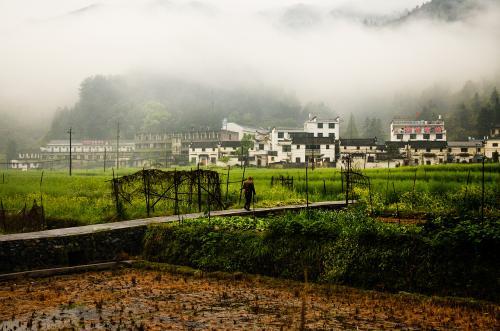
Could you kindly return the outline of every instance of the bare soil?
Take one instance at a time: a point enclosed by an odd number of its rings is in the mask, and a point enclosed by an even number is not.
[[[195,330],[209,329],[214,330],[286,330],[305,329],[357,329],[361,330],[404,329],[408,330],[437,329],[491,330],[499,329],[500,306],[493,304],[434,298],[404,294],[393,294],[360,290],[347,287],[310,284],[256,276],[236,276],[229,278],[204,277],[201,273],[190,276],[161,271],[154,271],[138,269],[119,269],[113,271],[93,272],[36,279],[22,279],[0,283],[0,330],[31,329],[88,329],[122,330],[137,329],[159,330],[172,329]]]

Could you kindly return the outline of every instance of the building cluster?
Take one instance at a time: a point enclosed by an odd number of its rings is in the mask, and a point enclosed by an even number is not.
[[[310,115],[302,127],[290,128],[273,128],[269,130],[244,126],[224,120],[221,130],[190,131],[163,133],[137,133],[134,140],[84,140],[78,141],[54,140],[37,150],[20,153],[18,158],[10,161],[10,167],[17,169],[46,168],[66,168],[70,157],[74,167],[81,168],[101,166],[108,167],[160,167],[176,165],[215,165],[220,166],[251,165],[260,167],[275,166],[302,166],[306,163],[328,167],[343,167],[347,158],[355,168],[371,168],[394,167],[412,165],[430,165],[448,163],[471,163],[481,161],[483,157],[497,161],[500,150],[500,126],[493,127],[490,136],[483,140],[447,141],[447,134],[443,120],[425,121],[392,120],[390,127],[390,141],[381,142],[377,138],[347,139],[340,137],[340,118],[325,119]]]

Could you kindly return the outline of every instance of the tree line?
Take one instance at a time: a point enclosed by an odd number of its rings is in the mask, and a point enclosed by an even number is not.
[[[331,110],[324,103],[312,103],[302,106],[295,96],[281,91],[265,89],[231,89],[213,88],[193,83],[167,78],[127,76],[113,76],[107,77],[98,75],[85,79],[80,86],[79,99],[73,107],[59,109],[54,118],[47,139],[59,139],[67,137],[66,131],[70,126],[74,128],[76,136],[82,138],[103,139],[115,137],[117,123],[120,122],[120,129],[122,137],[133,138],[134,134],[141,131],[159,133],[168,131],[191,130],[217,130],[221,128],[223,119],[248,125],[267,128],[271,126],[295,126],[302,123],[308,112],[333,117]]]

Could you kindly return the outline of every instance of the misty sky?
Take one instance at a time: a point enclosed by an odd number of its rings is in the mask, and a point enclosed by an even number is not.
[[[398,26],[375,28],[362,25],[356,17],[394,15],[424,2],[415,0],[295,1],[255,1],[219,0],[202,1],[126,0],[106,1],[64,0],[0,0],[0,111],[49,114],[59,106],[72,105],[77,98],[79,84],[85,77],[96,74],[125,74],[133,72],[147,72],[164,74],[222,87],[251,86],[268,86],[294,92],[302,101],[324,101],[340,112],[358,98],[389,97],[400,91],[420,90],[438,82],[458,89],[468,79],[477,80],[497,75],[500,69],[500,10],[493,8],[463,22],[450,23],[418,21]],[[332,17],[332,11],[350,14]],[[293,12],[303,13],[297,17]]]

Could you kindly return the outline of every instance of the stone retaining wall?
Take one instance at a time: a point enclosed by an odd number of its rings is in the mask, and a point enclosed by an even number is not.
[[[126,255],[132,256],[141,254],[143,239],[146,229],[149,224],[174,222],[181,218],[185,219],[203,217],[203,213],[194,213],[175,216],[158,217],[76,227],[41,231],[37,232],[0,235],[0,273],[8,273],[29,270],[86,264],[126,258]],[[307,207],[303,205],[290,205],[285,206],[266,208],[260,208],[250,211],[240,209],[230,210],[213,211],[211,216],[239,216],[250,215],[263,216],[270,214],[299,211]],[[345,203],[341,201],[327,201],[309,204],[309,208],[338,209],[345,207]]]
[[[19,271],[39,269],[51,267],[69,266],[104,261],[108,261],[126,257],[128,255],[139,255],[142,248],[142,240],[147,226],[126,228],[109,230],[77,235],[19,240],[7,241],[0,241],[0,273],[7,273]]]

